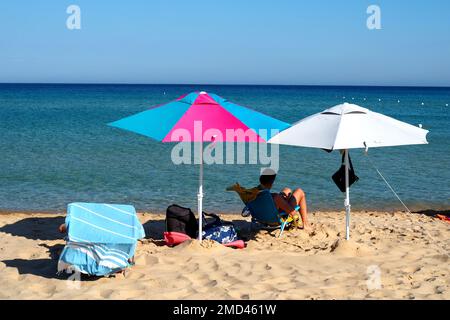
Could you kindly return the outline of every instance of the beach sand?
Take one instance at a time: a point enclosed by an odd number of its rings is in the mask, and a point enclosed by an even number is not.
[[[146,230],[147,238],[139,242],[136,254],[136,264],[125,273],[108,278],[93,278],[83,277],[81,281],[67,281],[68,275],[56,275],[58,255],[64,245],[63,236],[56,231],[58,225],[64,221],[64,215],[28,213],[0,214],[0,299],[7,299],[360,299],[450,299],[449,271],[450,224],[427,215],[398,212],[356,212],[352,214],[350,242],[344,240],[344,212],[315,212],[310,215],[316,230],[312,236],[301,230],[291,230],[276,239],[277,231],[270,233],[263,230],[251,232],[249,220],[238,215],[223,215],[224,220],[233,220],[247,242],[247,248],[240,250],[227,248],[217,243],[190,241],[173,248],[166,247],[161,239],[164,228],[164,215],[140,213],[139,217]]]

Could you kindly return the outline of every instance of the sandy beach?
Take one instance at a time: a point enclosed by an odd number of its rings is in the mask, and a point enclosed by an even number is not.
[[[61,234],[56,231],[57,227],[64,219],[64,215],[29,213],[10,213],[0,215],[0,299],[381,299],[450,299],[449,274],[450,224],[427,215],[398,212],[354,212],[352,222],[352,240],[347,242],[343,240],[344,212],[316,212],[311,214],[311,220],[317,230],[310,236],[300,229],[287,231],[281,238],[276,238],[277,232],[249,230],[249,221],[239,215],[221,215],[224,219],[234,221],[248,246],[241,250],[227,248],[217,243],[190,241],[173,248],[166,247],[161,239],[164,228],[164,215],[140,213],[139,217],[146,230],[147,238],[139,242],[136,255],[136,265],[123,274],[108,278],[92,278],[82,277],[81,281],[67,281],[68,275],[56,275],[58,255],[64,244]]]

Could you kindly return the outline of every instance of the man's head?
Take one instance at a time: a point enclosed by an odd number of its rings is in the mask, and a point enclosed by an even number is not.
[[[271,188],[276,178],[276,172],[273,170],[269,168],[265,168],[267,169],[262,170],[259,180],[261,185],[269,189]]]

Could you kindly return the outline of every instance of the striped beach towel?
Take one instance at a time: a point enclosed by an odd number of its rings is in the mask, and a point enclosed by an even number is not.
[[[68,205],[67,217],[65,222],[68,232],[67,243],[59,259],[58,270],[60,272],[64,270],[72,270],[91,275],[102,276],[111,274],[124,269],[130,266],[129,259],[133,257],[136,249],[137,240],[146,236],[143,227],[137,218],[135,208],[129,205],[86,203],[72,203]]]

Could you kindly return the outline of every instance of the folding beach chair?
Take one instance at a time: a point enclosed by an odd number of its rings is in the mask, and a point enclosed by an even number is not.
[[[86,274],[98,276],[104,276],[121,271],[129,267],[135,252],[137,240],[146,236],[143,227],[137,218],[135,208],[130,205],[83,203],[70,203],[68,207],[67,216],[65,222],[68,230],[67,243],[62,252],[58,264],[58,272],[65,270],[74,270]]]
[[[280,233],[278,237],[282,237],[281,236],[286,226],[293,222],[293,218],[289,216],[289,214],[284,212],[280,213],[276,207],[273,199],[271,194],[269,190],[261,190],[255,199],[247,203],[245,209],[244,207],[243,212],[247,210],[249,211],[252,217],[252,225],[256,223],[262,224],[265,229],[276,229],[280,228]],[[298,206],[294,209],[299,210]]]

